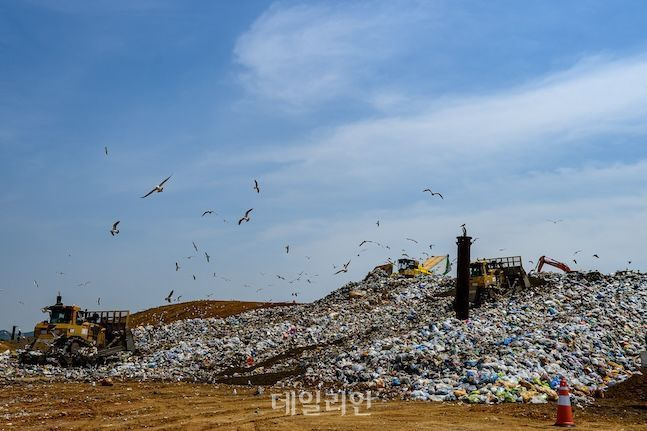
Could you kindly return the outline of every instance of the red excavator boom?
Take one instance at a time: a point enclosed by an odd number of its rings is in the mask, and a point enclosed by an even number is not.
[[[574,272],[566,264],[545,256],[541,256],[538,261],[537,266],[537,272],[541,272],[544,265],[545,264],[558,268],[567,273]]]

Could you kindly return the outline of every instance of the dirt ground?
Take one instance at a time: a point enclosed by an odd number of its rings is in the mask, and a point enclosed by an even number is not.
[[[150,324],[154,325],[162,323],[170,323],[174,321],[191,318],[206,318],[217,317],[222,318],[259,308],[269,308],[290,305],[294,303],[230,301],[208,300],[198,300],[166,305],[149,309],[132,314],[129,319],[129,323],[131,327]]]
[[[304,415],[302,404],[295,403],[295,415],[286,414],[284,404],[279,400],[272,409],[271,393],[284,394],[284,390],[269,388],[260,396],[254,394],[255,388],[236,386],[237,395],[233,393],[234,387],[183,383],[143,383],[114,381],[114,387],[88,383],[48,383],[35,381],[0,387],[0,430],[296,430],[347,430],[351,431],[388,430],[469,430],[552,429],[556,412],[556,403],[537,405],[506,404],[500,405],[477,405],[400,401],[374,401],[369,410],[363,404],[359,413],[371,413],[367,416],[355,416],[350,403],[344,416],[330,404],[326,413],[325,396],[321,398],[319,415]],[[596,405],[584,409],[574,408],[574,419],[579,430],[647,430],[647,400],[631,396],[614,398],[612,393],[610,398],[598,400]],[[644,388],[645,379],[633,383],[639,387],[638,396]]]

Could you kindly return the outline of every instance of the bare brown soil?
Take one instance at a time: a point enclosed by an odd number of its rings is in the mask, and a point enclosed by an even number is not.
[[[183,383],[144,383],[115,381],[113,386],[93,385],[89,383],[48,383],[35,381],[30,383],[25,382],[0,388],[0,430],[290,430],[347,430],[351,431],[388,430],[510,430],[553,429],[556,411],[555,403],[538,405],[505,404],[492,406],[441,403],[393,401],[387,402],[375,401],[369,410],[361,409],[370,416],[355,416],[350,408],[344,416],[338,411],[326,411],[322,398],[320,415],[306,416],[297,403],[296,415],[286,415],[284,409],[272,409],[270,393],[284,393],[280,389],[267,388],[262,396],[255,396],[253,387],[237,387],[237,395],[233,394],[233,387]],[[617,386],[618,396],[597,400],[595,405],[584,409],[574,408],[574,418],[578,430],[647,430],[647,401],[632,399],[640,393],[635,391],[628,399],[620,397],[622,386]],[[644,380],[631,382],[644,391]]]
[[[224,318],[247,311],[260,308],[268,308],[293,305],[292,303],[256,302],[232,301],[199,300],[167,305],[153,308],[132,314],[129,319],[130,326],[153,325],[170,323],[178,320],[194,318]]]

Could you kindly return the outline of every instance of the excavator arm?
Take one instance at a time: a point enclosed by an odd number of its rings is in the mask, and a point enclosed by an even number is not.
[[[543,268],[544,264],[552,266],[562,270],[567,273],[574,272],[566,264],[545,256],[541,256],[538,261],[537,266],[537,273],[541,272],[542,268]]]

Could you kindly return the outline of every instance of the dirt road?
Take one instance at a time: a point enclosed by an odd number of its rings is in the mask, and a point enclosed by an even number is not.
[[[387,402],[375,401],[369,410],[362,406],[361,413],[370,413],[370,416],[355,416],[350,406],[343,417],[340,411],[325,411],[324,398],[321,402],[321,414],[313,416],[304,415],[301,407],[297,402],[294,416],[285,414],[284,403],[277,402],[272,409],[271,393],[284,393],[269,387],[263,395],[254,395],[254,388],[236,387],[237,395],[233,394],[233,387],[180,383],[156,383],[114,382],[114,386],[109,387],[84,383],[58,383],[32,382],[0,387],[0,430],[297,430],[347,430],[351,431],[388,430],[454,430],[553,429],[556,407],[553,403],[541,405],[506,404],[489,406],[395,401]],[[647,402],[643,400],[612,398],[600,400],[598,404],[585,410],[576,409],[574,415],[578,430],[647,430]]]

